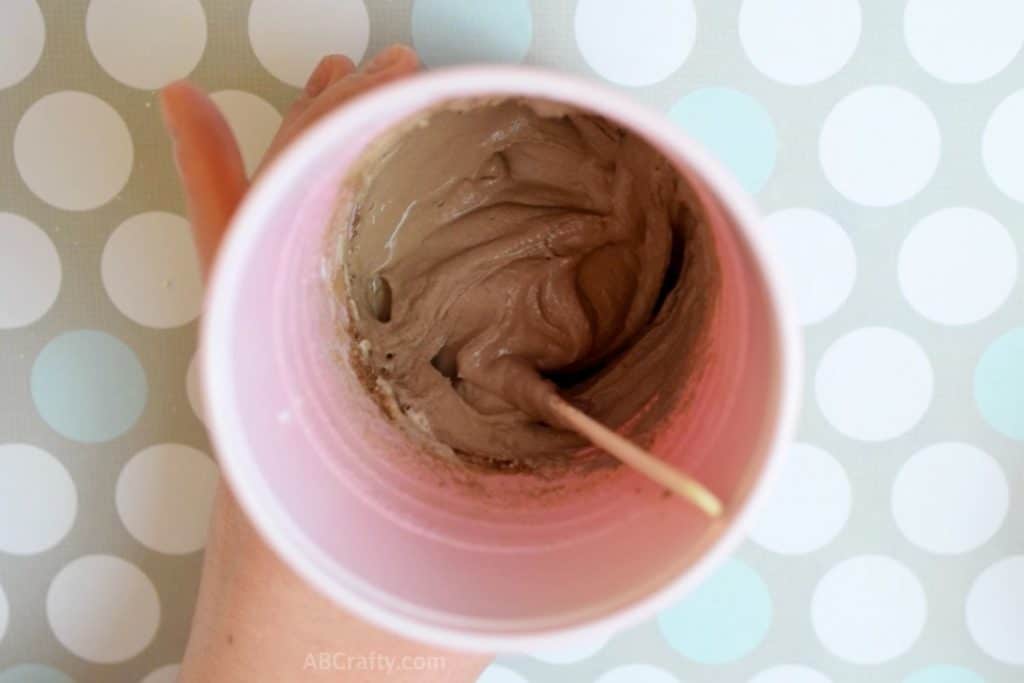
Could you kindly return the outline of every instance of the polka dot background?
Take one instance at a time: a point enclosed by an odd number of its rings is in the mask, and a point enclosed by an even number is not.
[[[246,169],[252,172],[310,69],[325,52],[340,52],[358,61],[394,41],[413,43],[429,68],[478,61],[543,65],[601,80],[667,115],[722,161],[764,208],[763,230],[791,293],[805,336],[805,396],[797,440],[743,547],[700,587],[639,627],[501,657],[479,678],[482,683],[842,683],[1010,683],[1024,679],[1024,131],[1024,10],[1017,0],[361,0],[90,0],[6,0],[0,4],[0,378],[0,683],[171,682],[177,673],[192,613],[216,471],[202,422],[195,347],[201,283],[157,106],[156,89],[175,78],[190,78],[211,92],[239,140]]]

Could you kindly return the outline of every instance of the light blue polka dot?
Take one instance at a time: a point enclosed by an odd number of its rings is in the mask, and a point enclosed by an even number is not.
[[[126,432],[141,415],[146,401],[147,385],[145,374],[134,352],[124,343],[107,333],[90,330],[81,330],[61,334],[49,342],[38,355],[31,372],[31,392],[37,409],[46,422],[55,430],[70,439],[90,443],[110,440]]]
[[[0,674],[0,683],[74,683],[73,679],[61,672],[48,666],[33,664],[22,664],[3,670]]]
[[[731,560],[688,597],[659,615],[657,621],[661,633],[670,646],[689,659],[703,663],[721,663],[734,661],[750,653],[762,642],[773,620],[773,605],[767,586],[758,573],[740,561]]]
[[[490,664],[481,674],[477,679],[475,683],[528,683],[527,679],[514,671],[498,664]]]
[[[758,192],[769,179],[776,162],[777,137],[774,124],[768,111],[754,98],[733,89],[720,87],[698,89],[683,97],[670,109],[669,116],[702,144],[731,170],[749,192]]]
[[[532,38],[532,16],[528,0],[416,0],[412,13],[412,34],[415,47],[426,64],[433,67],[476,62],[521,62],[528,51]]]
[[[1013,439],[1024,440],[1024,328],[1016,328],[995,340],[983,353],[975,371],[974,384],[975,399],[981,415],[994,429]]]
[[[933,666],[916,672],[904,679],[903,683],[985,683],[984,679],[974,672],[964,668],[955,666]]]

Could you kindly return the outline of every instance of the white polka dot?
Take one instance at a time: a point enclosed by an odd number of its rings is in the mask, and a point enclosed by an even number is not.
[[[101,269],[103,283],[110,298],[122,313],[137,323],[154,328],[178,327],[194,320],[200,312],[202,297],[202,285],[198,262],[189,224],[183,217],[168,212],[147,212],[128,218],[113,231],[103,251]]]
[[[16,214],[0,212],[0,329],[16,328],[31,324],[47,313],[57,298],[62,280],[61,264],[56,247],[45,232],[26,219]]]
[[[696,37],[696,15],[692,0],[634,0],[627,8],[618,0],[580,0],[576,6],[575,21],[575,35],[578,46],[586,62],[601,76],[613,82],[628,86],[647,86],[663,80],[679,69],[692,50]]]
[[[180,665],[175,664],[162,667],[148,674],[140,683],[177,683],[179,678],[181,669]]]
[[[512,670],[500,665],[492,664],[481,673],[475,683],[528,683],[526,678]]]
[[[141,89],[158,89],[174,80],[186,77],[199,63],[206,45],[207,29],[205,14],[199,0],[90,0],[86,18],[86,32],[89,45],[96,59],[107,73],[124,84]]]
[[[122,521],[130,533],[142,544],[156,551],[171,554],[191,553],[204,547],[219,472],[212,460],[201,451],[179,444],[161,444],[144,449],[132,458],[121,471],[116,488],[116,506]]]
[[[891,329],[875,327],[856,330],[835,341],[824,353],[816,374],[815,386],[819,406],[827,420],[838,430],[849,437],[866,441],[882,441],[900,436],[916,425],[925,414],[932,399],[934,378],[931,363],[918,343],[903,333]]]
[[[254,0],[249,13],[248,32],[253,49],[261,64],[277,78],[294,86],[302,86],[320,59],[328,54],[341,53],[358,62],[363,58],[369,39],[369,18],[363,0],[292,0],[288,2],[277,0]]]
[[[749,680],[748,683],[832,683],[828,677],[813,669],[807,667],[794,665],[783,665],[762,671]]]
[[[47,617],[57,639],[72,653],[91,662],[112,663],[127,660],[141,652],[152,640],[158,628],[160,617],[160,606],[157,593],[150,579],[133,564],[117,557],[106,555],[88,555],[72,561],[59,572],[51,583],[46,600]]]
[[[811,606],[813,627],[822,644],[835,656],[857,664],[877,664],[893,659],[909,650],[921,633],[927,617],[927,600],[920,582],[902,563],[884,556],[860,556],[843,561],[828,571],[815,588]]]
[[[984,130],[982,145],[984,165],[993,182],[1000,190],[1013,199],[1024,203],[1024,126],[1019,125],[1024,119],[1024,89],[1009,96],[995,108]]]
[[[198,352],[190,360],[186,375],[186,392],[188,400],[192,410],[196,416],[201,422],[205,422],[202,401],[202,395],[200,386]]]
[[[929,183],[938,165],[941,148],[940,132],[935,117],[925,103],[916,96],[899,88],[884,86],[872,86],[856,91],[840,100],[826,117],[820,136],[820,160],[829,182],[845,197],[860,204],[879,207],[895,205],[914,196]]]
[[[128,180],[133,164],[133,148],[131,136],[123,119],[111,106],[94,95],[75,91],[62,91],[44,96],[29,107],[16,127],[14,138],[14,157],[19,173],[30,190],[43,200],[63,210],[90,210],[105,204],[121,191]]]
[[[795,299],[800,320],[805,325],[821,322],[839,309],[849,296],[856,278],[857,262],[853,245],[845,230],[829,216],[810,209],[794,208],[777,212],[767,217],[764,223],[772,248],[780,261],[791,292]]]
[[[904,34],[910,53],[925,70],[936,78],[953,83],[972,83],[990,78],[1008,66],[1024,46],[1024,5],[1018,0],[908,0],[904,17]]]
[[[70,530],[76,517],[78,498],[74,482],[64,466],[54,456],[39,448],[26,444],[2,444],[0,448],[0,551],[20,555],[36,554],[56,546]]]
[[[739,33],[743,47],[754,66],[768,77],[789,85],[804,85],[822,81],[837,73],[850,59],[857,47],[861,29],[861,10],[858,0],[744,0],[739,16]]]
[[[0,641],[2,641],[6,633],[9,617],[9,605],[2,585],[0,585]]]
[[[604,648],[608,643],[610,636],[606,635],[594,635],[583,638],[578,638],[570,642],[559,643],[556,647],[537,650],[526,654],[531,657],[550,664],[565,664],[577,662],[591,657]]]
[[[972,208],[949,208],[929,215],[917,224],[904,242],[899,255],[899,279],[902,292],[912,306],[922,315],[935,322],[950,325],[974,323],[990,315],[1005,302],[1016,282],[1018,269],[1016,245],[1008,231],[990,215]]]
[[[962,443],[941,443],[926,448],[916,453],[904,464],[895,480],[892,493],[892,512],[898,527],[911,542],[924,549],[937,554],[958,554],[973,550],[989,540],[998,530],[1006,517],[1009,506],[1009,487],[1003,471],[993,458],[975,447]]]
[[[774,552],[790,555],[806,554],[825,546],[837,536],[844,526],[850,514],[851,488],[845,470],[837,460],[824,450],[808,444],[796,443],[791,446],[780,476],[765,507],[761,511],[750,534],[753,541]]]
[[[661,668],[646,664],[632,664],[615,668],[606,672],[595,679],[594,683],[679,683],[679,679],[671,673]]]
[[[270,104],[258,96],[242,91],[226,90],[213,93],[211,97],[225,117],[239,145],[247,174],[251,176],[258,166],[271,141],[282,123],[282,115]]]
[[[14,85],[29,75],[37,64],[42,54],[45,42],[45,24],[40,8],[35,0],[5,0],[0,7],[0,89]]]
[[[980,648],[993,658],[1010,665],[1024,666],[1024,555],[1017,555],[999,561],[984,570],[973,583],[968,593],[966,605],[966,618],[969,632]]]

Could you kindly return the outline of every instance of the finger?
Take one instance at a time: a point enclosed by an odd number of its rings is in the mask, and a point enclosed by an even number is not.
[[[309,77],[302,93],[291,106],[285,116],[281,126],[275,136],[274,140],[286,134],[294,121],[298,119],[320,93],[334,82],[351,74],[356,70],[355,64],[346,56],[338,54],[332,54],[322,58]],[[265,155],[264,161],[269,160],[269,155]],[[276,148],[272,143],[271,147]]]
[[[174,143],[174,152],[203,273],[208,271],[227,226],[247,187],[245,170],[237,144],[225,120],[216,107],[204,93],[188,82],[179,81],[161,90],[160,100],[165,123]]]
[[[356,96],[390,81],[404,77],[416,72],[420,65],[416,53],[408,46],[397,44],[384,49],[368,62],[362,66],[359,72],[333,84],[322,93],[311,106],[308,115],[310,122]]]
[[[350,58],[344,55],[332,54],[322,58],[310,76],[305,87],[305,95],[311,98],[320,94],[330,83],[355,71],[356,67]]]
[[[341,104],[366,91],[385,83],[408,75],[419,69],[419,61],[414,51],[404,45],[395,45],[381,52],[356,73],[347,73],[329,83],[317,97],[302,101],[291,111],[269,147],[261,168],[295,137],[321,117]]]
[[[360,69],[364,73],[373,73],[397,66],[403,66],[411,70],[418,68],[419,64],[416,52],[404,44],[394,44],[382,50]]]

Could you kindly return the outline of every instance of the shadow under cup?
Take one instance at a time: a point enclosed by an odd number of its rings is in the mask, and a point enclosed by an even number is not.
[[[303,137],[268,169],[238,212],[213,277],[202,339],[208,424],[232,490],[264,537],[302,576],[344,606],[403,634],[453,647],[492,650],[533,647],[548,638],[610,629],[637,621],[691,588],[738,541],[744,518],[792,425],[796,375],[793,332],[754,234],[754,216],[740,190],[670,122],[616,94],[576,79],[521,68],[490,67],[437,72],[380,90],[331,115]],[[692,506],[624,467],[547,479],[525,474],[469,473],[420,453],[387,421],[350,370],[324,268],[328,236],[343,177],[366,145],[401,121],[449,99],[494,95],[525,96],[559,101],[600,114],[647,138],[688,179],[714,237],[722,285],[709,332],[711,352],[707,367],[659,433],[651,450],[701,480],[726,503],[726,517],[712,523]]]

